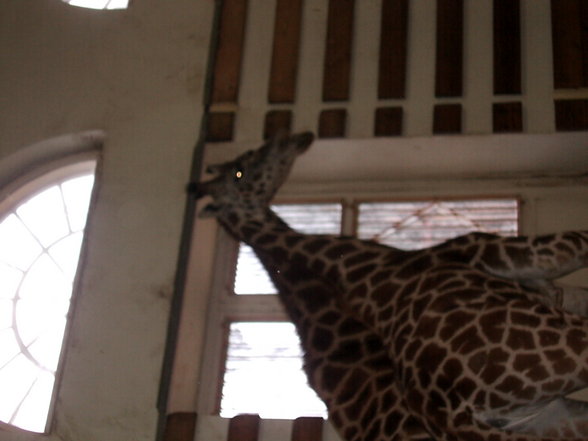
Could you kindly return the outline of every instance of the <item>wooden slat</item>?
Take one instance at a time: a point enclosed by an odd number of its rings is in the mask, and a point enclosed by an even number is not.
[[[239,415],[234,417],[230,420],[227,441],[257,441],[259,432],[260,418],[258,415]]]
[[[493,21],[493,32],[494,88],[494,94],[521,94],[521,39],[520,16],[520,4],[519,0],[494,0]]]
[[[398,136],[402,135],[403,109],[400,107],[387,107],[385,108],[380,108],[376,109],[374,131],[374,136]]]
[[[556,130],[563,131],[588,130],[588,100],[556,100],[555,103]]]
[[[231,112],[219,112],[209,114],[207,125],[206,140],[209,142],[222,142],[231,141],[233,137],[235,115]]]
[[[586,38],[586,32],[582,32],[582,26],[585,22],[585,0],[551,0],[552,26],[554,85],[555,89],[581,87],[587,84],[583,58],[587,55],[588,47],[588,42]]]
[[[302,15],[303,4],[302,0],[277,0],[274,29],[271,69],[268,98],[270,103],[292,103],[295,99],[298,62],[300,43]]]
[[[461,104],[444,104],[434,106],[434,111],[433,134],[454,134],[461,133]]]
[[[323,101],[344,101],[349,99],[350,81],[352,50],[354,6],[354,0],[329,0],[328,19],[324,65],[323,88]]]
[[[197,416],[197,414],[185,412],[186,413],[176,413],[167,415],[167,419],[163,437],[163,441],[193,441],[194,439]]]
[[[408,0],[382,0],[379,63],[378,92],[378,99],[405,98],[407,55],[408,15]]]
[[[496,133],[502,133],[523,132],[522,104],[519,102],[506,102],[504,103],[497,103],[493,104],[493,131]]]
[[[226,102],[237,102],[242,59],[244,35],[246,23],[247,0],[223,0],[220,22],[220,31],[217,52],[215,56],[215,63],[212,96],[213,103]]]
[[[274,136],[279,132],[290,132],[291,128],[292,116],[292,112],[285,110],[277,110],[275,111],[271,111],[266,114],[264,128],[264,139],[268,139]]]
[[[347,115],[345,109],[331,109],[322,111],[319,118],[319,123],[318,136],[321,138],[331,138],[344,137],[346,128],[346,119]]]
[[[463,0],[437,0],[436,77],[436,84],[435,91],[437,97],[457,96],[461,96],[462,92],[463,48]]]
[[[323,423],[324,419],[317,417],[301,417],[294,420],[292,432],[291,441],[322,441]]]

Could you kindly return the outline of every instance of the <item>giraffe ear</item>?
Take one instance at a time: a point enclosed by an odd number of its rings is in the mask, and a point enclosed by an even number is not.
[[[199,212],[198,217],[201,218],[208,218],[215,217],[220,211],[220,206],[217,205],[213,203],[211,203],[207,205]]]

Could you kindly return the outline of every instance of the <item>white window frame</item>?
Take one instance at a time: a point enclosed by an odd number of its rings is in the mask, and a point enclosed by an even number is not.
[[[4,184],[0,189],[0,219],[15,209],[22,203],[36,194],[67,180],[91,173],[94,175],[95,179],[88,209],[88,218],[91,212],[98,186],[99,164],[100,156],[97,149],[93,148],[79,153],[69,153],[56,159],[37,160],[29,167],[23,166],[28,170],[12,180],[3,179]],[[55,414],[55,406],[58,396],[63,373],[63,364],[68,348],[69,336],[76,297],[79,290],[78,285],[81,270],[84,264],[85,248],[85,234],[78,261],[78,269],[74,279],[65,329],[55,375],[55,380],[44,432],[30,432],[24,429],[0,421],[0,431],[32,433],[40,437],[44,437],[51,432]],[[78,144],[76,148],[84,149],[89,147],[85,145],[88,141],[96,147],[101,144],[101,134],[89,134],[89,137]],[[55,139],[66,148],[73,139],[66,142],[60,142],[67,138]],[[38,144],[48,147],[53,140]],[[95,135],[96,139],[89,139]]]

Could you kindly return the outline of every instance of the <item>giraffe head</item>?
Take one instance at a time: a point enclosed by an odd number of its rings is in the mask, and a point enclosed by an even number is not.
[[[265,212],[275,194],[287,178],[296,158],[307,150],[315,138],[311,132],[306,132],[287,136],[278,136],[264,144],[256,150],[251,150],[228,162],[209,166],[207,172],[218,175],[209,181],[200,183],[195,186],[198,197],[211,196],[213,201],[200,212],[200,217],[214,217],[221,218],[231,213],[246,214],[250,216],[254,216]]]

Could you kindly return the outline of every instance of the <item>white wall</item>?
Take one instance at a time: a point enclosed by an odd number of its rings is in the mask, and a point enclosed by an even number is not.
[[[191,155],[197,137],[201,97],[213,2],[188,0],[139,0],[128,11],[93,11],[68,6],[58,0],[3,0],[0,4],[0,164],[11,160],[18,151],[43,139],[98,128],[106,133],[98,198],[88,226],[89,246],[81,290],[78,294],[52,434],[46,440],[115,441],[155,440],[156,404],[169,307],[180,236]],[[31,440],[39,437],[0,432],[0,440]]]

